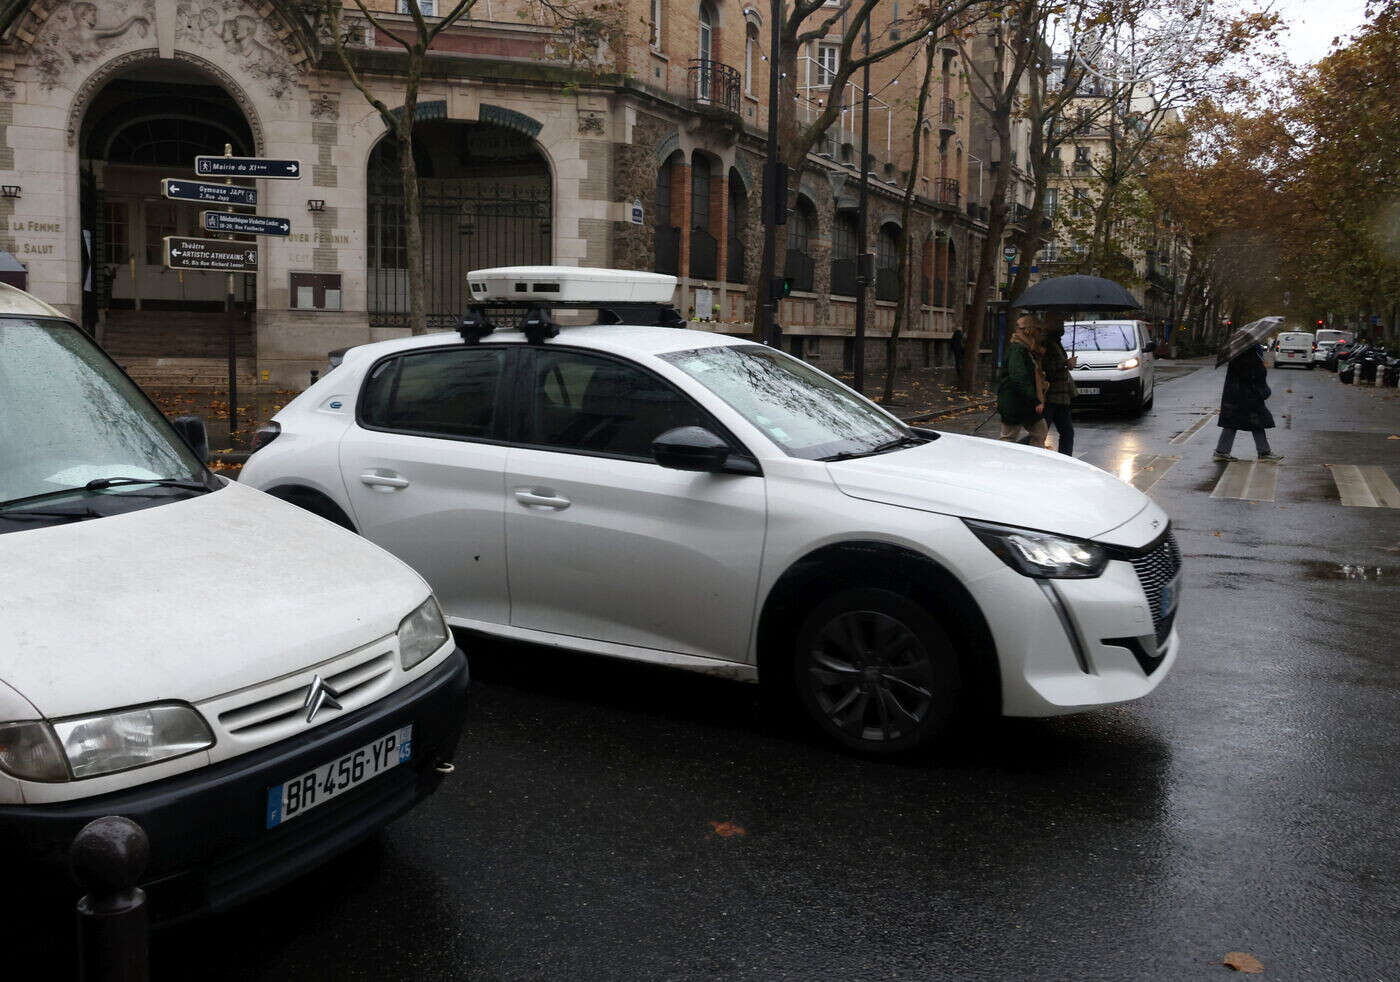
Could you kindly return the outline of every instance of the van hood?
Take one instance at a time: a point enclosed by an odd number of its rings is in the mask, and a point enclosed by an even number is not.
[[[197,702],[298,671],[395,632],[401,619],[425,599],[430,589],[415,572],[373,544],[318,517],[246,486],[231,482],[217,491],[128,513],[0,536],[0,678],[50,719],[163,700]]]
[[[1007,442],[943,433],[938,440],[905,450],[828,464],[829,473],[840,490],[854,498],[960,517],[1030,528],[1085,539],[1101,538],[1155,505],[1140,491],[1098,468],[1064,455]]]

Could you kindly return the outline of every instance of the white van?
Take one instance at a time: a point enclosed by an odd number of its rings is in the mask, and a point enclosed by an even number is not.
[[[1314,362],[1325,362],[1330,356],[1334,348],[1339,344],[1355,340],[1355,332],[1345,330],[1327,329],[1320,329],[1314,334],[1315,350]]]
[[[1275,354],[1275,367],[1281,367],[1285,365],[1301,365],[1310,369],[1314,369],[1315,338],[1313,334],[1304,332],[1284,332],[1278,335],[1278,345]]]
[[[0,284],[0,868],[51,889],[68,882],[65,857],[76,833],[98,816],[122,815],[142,825],[151,845],[145,881],[156,918],[225,907],[291,878],[369,836],[436,789],[455,752],[465,704],[467,666],[424,579],[379,547],[303,510],[210,472],[192,446],[203,431],[198,419],[180,433],[78,326],[30,295]]]
[[[1077,365],[1070,373],[1076,387],[1074,407],[1125,409],[1137,415],[1151,407],[1155,394],[1155,342],[1149,336],[1146,322],[1137,320],[1102,320],[1067,323],[1063,340],[1066,352],[1077,359]]]

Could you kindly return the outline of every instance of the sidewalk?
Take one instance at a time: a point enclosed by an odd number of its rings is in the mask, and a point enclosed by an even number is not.
[[[887,404],[883,402],[884,370],[867,371],[865,391],[867,396],[907,422],[918,423],[955,417],[969,412],[989,410],[995,401],[995,391],[983,381],[975,393],[967,393],[959,387],[954,369],[950,366],[902,369],[897,378],[892,400]],[[851,385],[853,380],[849,372],[835,373],[844,384]]]

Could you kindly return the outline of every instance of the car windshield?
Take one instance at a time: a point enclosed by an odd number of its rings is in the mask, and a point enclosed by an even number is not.
[[[130,483],[97,490],[86,488],[89,482],[120,478],[174,481],[209,487],[209,473],[144,396],[75,325],[61,321],[0,316],[0,516],[11,516],[0,531],[11,531],[23,511],[64,505],[64,499],[152,492],[156,485]]]
[[[1093,350],[1130,351],[1136,348],[1136,333],[1133,324],[1102,322],[1100,323],[1076,323],[1067,325],[1063,343],[1066,348],[1072,350]]]
[[[808,459],[858,456],[890,449],[917,440],[912,431],[827,375],[786,354],[761,345],[716,346],[677,352],[661,356],[711,391],[761,431],[790,456]]]

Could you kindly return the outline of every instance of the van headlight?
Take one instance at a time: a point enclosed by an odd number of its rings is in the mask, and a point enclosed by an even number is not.
[[[402,669],[409,670],[440,649],[450,639],[450,633],[435,598],[431,594],[425,602],[403,619],[397,631]]]
[[[1119,370],[1129,370],[1138,367],[1140,360],[1136,357],[1130,357],[1118,363],[1117,368]]]
[[[1108,551],[1097,543],[1040,532],[968,520],[964,520],[969,529],[995,554],[1011,568],[1024,575],[1037,578],[1094,578],[1102,573],[1109,559]]]
[[[25,780],[51,782],[89,778],[149,765],[206,749],[214,744],[213,734],[204,719],[193,707],[182,703],[161,703],[119,711],[47,722],[39,721],[0,724],[0,770]]]

